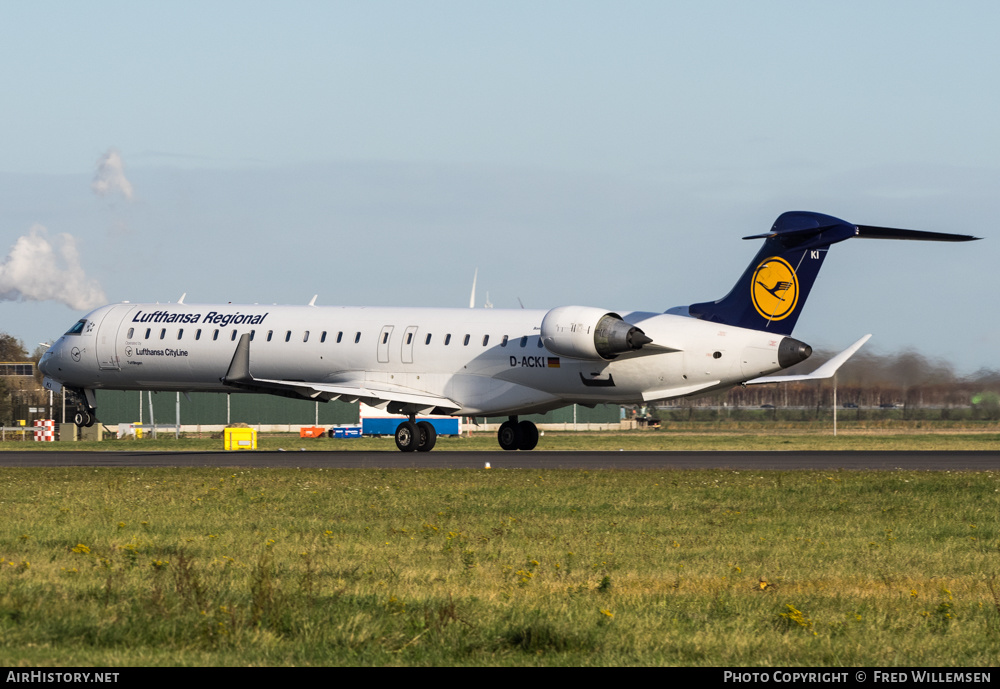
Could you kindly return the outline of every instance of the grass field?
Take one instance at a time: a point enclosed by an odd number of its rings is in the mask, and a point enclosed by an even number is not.
[[[1000,646],[1000,473],[838,472],[423,470],[42,469],[4,469],[0,515],[0,665],[651,665],[995,665]]]
[[[845,428],[835,437],[829,429],[819,431],[803,427],[773,428],[758,423],[747,427],[701,428],[697,426],[655,431],[599,432],[544,432],[536,449],[545,451],[618,450],[652,451],[661,450],[694,451],[742,450],[777,451],[878,450],[914,451],[927,450],[1000,450],[1000,428],[995,424],[977,428],[922,428],[915,425],[877,428]],[[108,440],[99,442],[49,443],[28,441],[0,442],[0,450],[37,451],[215,451],[223,449],[223,440],[206,433],[201,439],[190,435],[175,440],[173,433],[161,433],[159,438]],[[392,437],[354,439],[302,438],[290,433],[260,434],[257,445],[260,450],[396,451]],[[440,436],[433,452],[452,451],[495,451],[499,449],[495,433],[478,432],[460,438]]]

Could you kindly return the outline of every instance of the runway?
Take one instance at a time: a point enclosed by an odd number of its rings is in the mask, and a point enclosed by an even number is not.
[[[321,451],[184,452],[178,453],[154,452],[0,451],[0,467],[208,467],[287,468],[483,469],[488,461],[492,469],[646,470],[685,469],[776,470],[878,470],[977,471],[1000,470],[1000,452],[975,451],[795,452],[687,452],[683,451],[597,452],[434,452],[428,453]]]

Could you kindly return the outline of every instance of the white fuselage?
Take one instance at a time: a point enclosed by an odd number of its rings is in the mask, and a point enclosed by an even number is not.
[[[652,339],[652,344],[609,360],[574,358],[550,350],[539,332],[546,310],[527,310],[233,305],[143,304],[122,303],[101,307],[86,316],[77,332],[64,334],[46,353],[39,364],[50,390],[64,385],[76,391],[102,389],[237,392],[223,383],[242,334],[251,333],[249,369],[255,379],[318,384],[393,394],[419,394],[453,401],[461,415],[501,415],[544,411],[570,404],[632,403],[692,395],[731,386],[781,369],[778,362],[779,335],[718,324],[678,315],[622,311],[621,317]]]

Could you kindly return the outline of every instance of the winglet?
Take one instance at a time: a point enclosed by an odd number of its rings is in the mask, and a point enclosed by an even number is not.
[[[221,379],[224,384],[231,384],[250,383],[254,381],[249,369],[250,344],[250,333],[244,333],[240,338],[232,360],[225,376]]]
[[[867,334],[839,354],[832,358],[810,374],[782,376],[766,376],[747,381],[745,385],[825,379],[832,377],[845,362],[871,338],[872,334]]]

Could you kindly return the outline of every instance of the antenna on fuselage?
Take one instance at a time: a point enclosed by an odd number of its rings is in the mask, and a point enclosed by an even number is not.
[[[310,306],[314,306],[318,296],[318,294],[315,294],[312,298],[308,304]]]
[[[182,295],[177,302],[177,304],[184,304],[184,300],[186,297],[186,292],[182,294]]]

